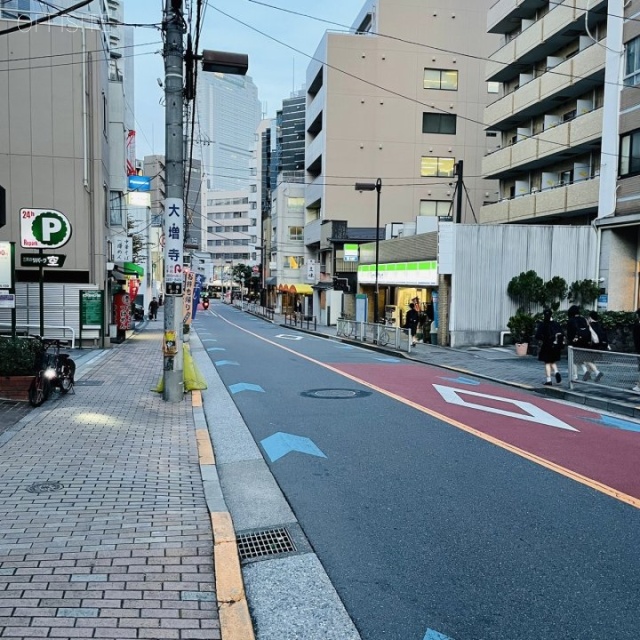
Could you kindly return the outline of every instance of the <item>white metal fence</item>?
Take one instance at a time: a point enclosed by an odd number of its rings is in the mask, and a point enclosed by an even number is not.
[[[640,355],[617,352],[578,348],[569,346],[568,351],[569,379],[569,388],[582,387],[590,387],[595,391],[597,387],[605,387],[622,391],[632,391],[635,387],[640,389]],[[640,401],[640,391],[638,397]]]
[[[402,328],[381,324],[358,322],[354,320],[344,319],[338,319],[337,324],[337,336],[388,347],[407,352],[411,352],[412,341],[409,329]]]

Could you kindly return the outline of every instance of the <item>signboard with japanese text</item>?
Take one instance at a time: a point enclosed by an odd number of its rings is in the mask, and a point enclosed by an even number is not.
[[[190,270],[189,272],[185,274],[185,285],[183,303],[183,325],[190,325],[192,321],[193,298],[196,280],[196,274]]]
[[[196,274],[195,281],[195,285],[193,293],[192,315],[192,319],[195,319],[198,305],[199,305],[201,292],[204,287],[204,284],[206,280],[205,276],[202,274]]]
[[[15,294],[8,293],[4,292],[0,292],[0,308],[4,308],[15,309]]]
[[[133,258],[132,238],[125,236],[117,236],[112,239],[113,255],[113,260],[116,262],[130,262]]]
[[[12,242],[0,242],[0,289],[13,289],[12,257]]]
[[[40,209],[28,209],[22,208],[20,212],[21,232],[21,247],[25,248],[46,249],[53,249],[65,245],[71,237],[72,231],[71,224],[64,214],[56,210]]]
[[[21,267],[34,267],[57,268],[61,267],[64,265],[66,258],[66,254],[45,254],[41,255],[35,254],[21,254]]]
[[[166,288],[166,293],[172,295],[182,295],[183,271],[183,251],[184,239],[183,235],[184,221],[184,205],[182,199],[176,198],[166,198],[165,203],[164,223],[165,235],[165,272],[164,277]]]
[[[80,317],[81,327],[87,329],[102,328],[104,313],[104,292],[101,290],[80,290]]]
[[[359,257],[359,244],[344,244],[344,254],[343,258],[346,262],[350,261],[357,262]]]

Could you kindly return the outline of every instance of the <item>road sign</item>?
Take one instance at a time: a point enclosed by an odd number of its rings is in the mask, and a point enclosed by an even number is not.
[[[13,277],[12,268],[13,264],[12,257],[12,243],[8,242],[0,242],[0,289],[11,289],[13,286]]]
[[[58,268],[63,266],[66,259],[66,254],[43,254],[42,256],[35,254],[21,254],[21,267],[39,267],[41,266],[45,268]]]
[[[21,229],[21,247],[25,248],[46,249],[53,249],[63,246],[68,242],[72,234],[71,224],[65,215],[59,211],[47,209],[20,209]]]

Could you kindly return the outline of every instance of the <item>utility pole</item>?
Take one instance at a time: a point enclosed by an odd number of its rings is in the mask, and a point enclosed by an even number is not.
[[[165,165],[166,194],[163,225],[165,240],[164,264],[165,300],[163,354],[163,399],[169,402],[179,402],[183,400],[184,387],[183,374],[183,264],[185,221],[184,200],[183,87],[184,44],[183,40],[184,20],[182,13],[183,0],[166,0],[166,7],[164,24],[165,40],[164,60],[165,64]]]
[[[456,194],[457,194],[456,215],[456,223],[462,223],[462,201],[464,184],[463,183],[463,161],[459,160],[455,166],[455,173],[457,177]]]

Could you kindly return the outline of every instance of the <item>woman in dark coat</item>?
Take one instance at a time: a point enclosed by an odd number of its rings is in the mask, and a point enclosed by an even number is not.
[[[416,335],[419,322],[419,313],[416,311],[414,303],[410,303],[410,308],[406,315],[405,322],[405,328],[409,329],[412,337],[412,343],[415,347],[416,341]]]
[[[544,363],[546,377],[545,386],[552,386],[551,377],[553,373],[558,384],[562,381],[561,375],[558,369],[557,364],[561,356],[561,352],[564,342],[564,335],[560,326],[552,317],[552,310],[546,307],[543,312],[543,319],[538,325],[535,337],[540,343],[538,359]]]

